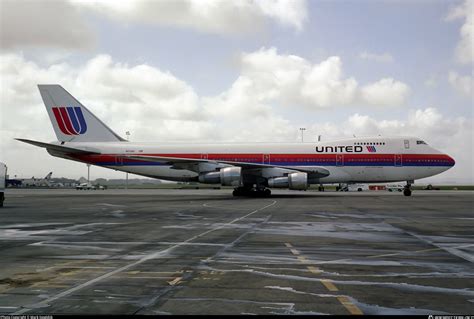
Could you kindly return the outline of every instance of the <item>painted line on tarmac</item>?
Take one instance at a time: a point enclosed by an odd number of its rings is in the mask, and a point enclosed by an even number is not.
[[[229,222],[194,236],[182,242],[163,250],[157,251],[144,256],[140,259],[136,261],[126,265],[104,274],[98,277],[59,293],[38,303],[28,306],[24,306],[18,311],[12,314],[15,315],[20,315],[40,307],[45,307],[49,306],[49,303],[69,295],[77,291],[92,285],[98,282],[108,278],[152,259],[165,255],[175,249],[187,243],[202,237],[210,233],[221,229],[246,218],[256,213],[274,205],[278,202],[273,199],[271,203],[255,210],[241,217],[236,218]]]
[[[351,314],[356,315],[363,315],[363,313],[356,305],[352,303],[348,297],[344,296],[339,296],[341,297],[337,297],[337,298],[339,301]]]
[[[362,315],[363,313],[348,297],[344,296],[337,296],[337,300],[353,315]],[[300,255],[300,252],[292,247],[295,247],[290,243],[285,243],[285,246],[288,247],[293,255],[297,256],[297,259],[303,264],[308,262],[307,258]],[[328,290],[332,292],[339,291],[339,290],[335,285],[332,280],[324,278],[320,279],[320,281],[324,286]],[[312,273],[316,274],[320,274],[323,272],[320,268],[313,266],[307,266],[306,268]]]

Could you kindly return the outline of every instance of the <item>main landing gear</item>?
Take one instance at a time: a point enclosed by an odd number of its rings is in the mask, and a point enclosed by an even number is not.
[[[403,192],[404,196],[411,196],[412,192],[411,187],[412,181],[407,181],[407,183],[404,188]]]
[[[233,196],[240,196],[259,197],[269,197],[271,194],[271,190],[267,188],[262,188],[248,187],[242,186],[244,187],[239,187],[235,188],[233,192]]]

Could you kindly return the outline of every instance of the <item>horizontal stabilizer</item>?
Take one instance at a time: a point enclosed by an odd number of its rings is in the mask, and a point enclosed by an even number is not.
[[[58,145],[47,143],[36,141],[26,139],[16,138],[16,140],[26,143],[30,144],[50,150],[64,153],[73,154],[100,154],[100,152],[96,152],[92,151],[77,149],[69,147]]]

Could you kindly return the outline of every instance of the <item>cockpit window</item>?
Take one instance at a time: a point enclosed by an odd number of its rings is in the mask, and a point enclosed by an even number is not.
[[[427,143],[421,140],[417,140],[419,141],[416,141],[417,145],[424,144],[422,145],[427,145]]]

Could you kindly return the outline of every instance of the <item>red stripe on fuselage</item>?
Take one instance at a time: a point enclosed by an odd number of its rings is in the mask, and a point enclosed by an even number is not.
[[[411,162],[424,161],[429,161],[442,160],[454,164],[453,159],[447,155],[443,154],[375,154],[371,153],[359,154],[339,154],[333,153],[331,154],[207,154],[207,159],[218,161],[242,162],[262,164],[264,155],[269,155],[269,160],[273,165],[278,165],[278,162],[297,162],[293,165],[298,165],[298,161],[302,164],[313,161],[318,161],[323,163],[317,165],[324,166],[324,162],[335,162],[337,155],[343,155],[343,165],[353,163],[371,161],[377,162],[394,163],[396,155],[402,157],[403,163],[407,164]],[[86,162],[97,164],[115,162],[117,157],[123,158],[123,164],[143,162],[143,161],[133,159],[127,159],[126,156],[138,154],[104,154],[102,155],[75,155],[74,158]],[[141,156],[174,158],[195,159],[202,159],[202,154],[139,154]]]

